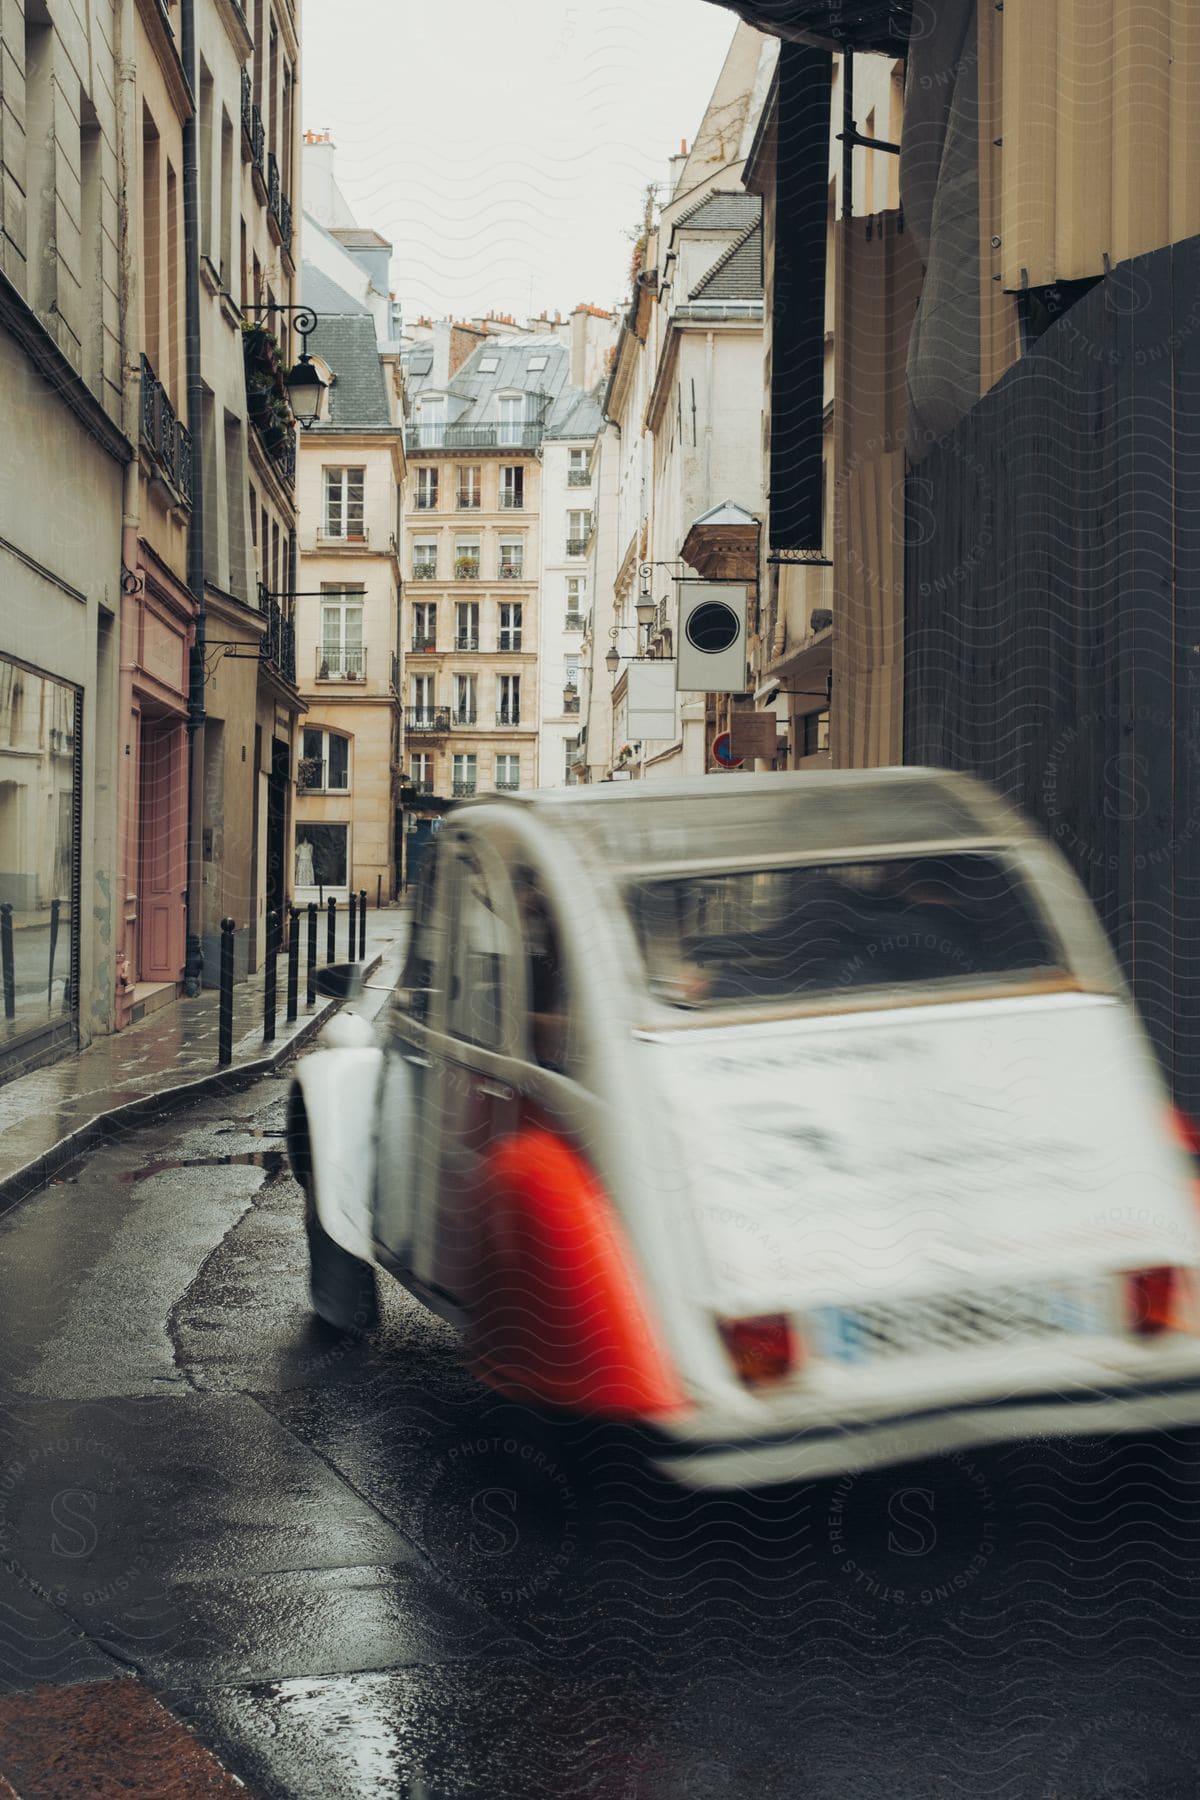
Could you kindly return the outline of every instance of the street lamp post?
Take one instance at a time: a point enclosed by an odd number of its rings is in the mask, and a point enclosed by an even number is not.
[[[254,308],[257,324],[273,315],[280,314],[294,317],[295,328],[302,338],[302,354],[284,379],[290,406],[298,424],[307,431],[319,420],[322,398],[328,386],[307,352],[307,340],[319,323],[319,316],[310,306],[271,303]]]

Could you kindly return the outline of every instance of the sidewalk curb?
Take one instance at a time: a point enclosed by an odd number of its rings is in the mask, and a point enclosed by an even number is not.
[[[268,1053],[249,1061],[237,1062],[96,1113],[92,1118],[25,1165],[0,1179],[0,1216],[43,1187],[57,1170],[103,1141],[131,1127],[157,1118],[197,1100],[272,1075],[289,1056],[304,1046],[345,1002],[328,999],[318,1010],[298,1024],[296,1031]],[[381,950],[362,967],[365,980],[380,967],[386,952]]]

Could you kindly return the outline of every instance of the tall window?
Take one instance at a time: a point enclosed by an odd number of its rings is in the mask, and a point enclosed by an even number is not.
[[[499,444],[511,446],[521,444],[525,417],[525,395],[501,396],[498,400],[498,427],[497,440]]]
[[[477,723],[477,678],[473,675],[458,674],[455,679],[454,724],[471,725]]]
[[[418,652],[432,651],[436,649],[437,622],[437,608],[435,602],[419,602],[414,605],[413,614],[413,651]]]
[[[590,510],[573,510],[568,513],[567,555],[585,554],[592,524],[592,515]]]
[[[410,757],[412,779],[416,791],[421,794],[428,794],[433,792],[433,756],[428,752],[417,752]]]
[[[584,616],[586,604],[586,579],[582,577],[568,577],[566,582],[567,598],[567,607],[565,625],[567,630],[583,630]]]
[[[591,477],[588,450],[576,448],[569,451],[568,472],[568,485],[572,487],[589,486]]]
[[[497,724],[515,726],[520,723],[520,675],[502,675],[497,678]]]
[[[498,649],[503,652],[519,652],[522,647],[522,629],[523,607],[521,602],[501,604],[499,610],[499,628]]]
[[[495,757],[495,786],[498,791],[517,791],[520,786],[520,760],[517,754],[506,754]]]
[[[436,466],[424,466],[416,469],[415,504],[417,510],[436,510],[438,503],[438,485],[439,471]]]
[[[455,650],[476,651],[479,646],[479,604],[475,602],[457,603],[456,615]]]
[[[342,734],[317,728],[305,728],[302,735],[302,752],[299,773],[299,787],[304,790],[318,792],[344,792],[349,790],[349,739]]]
[[[414,580],[436,579],[437,571],[437,539],[431,539],[424,541],[415,541],[413,545],[413,560],[412,571]]]
[[[479,540],[457,540],[455,550],[455,579],[479,580],[480,571],[480,549]]]
[[[441,396],[422,396],[417,400],[418,418],[418,439],[420,447],[439,448],[444,444],[446,420],[446,399]]]
[[[363,614],[362,589],[347,590],[323,588],[321,608],[322,633],[318,656],[318,679],[362,679],[365,667],[363,640]]]
[[[500,540],[499,549],[499,574],[502,579],[521,579],[523,575],[524,561],[524,540],[520,539]]]
[[[324,470],[324,535],[334,538],[351,540],[364,538],[364,501],[365,469],[361,467],[327,466]]]
[[[466,797],[476,792],[477,776],[477,756],[473,753],[456,753],[453,757],[453,793],[455,797]]]
[[[435,677],[431,672],[411,676],[411,703],[408,721],[410,727],[428,727],[433,726],[436,702],[435,691]]]
[[[481,505],[482,475],[481,465],[465,465],[457,468],[457,505],[459,509],[479,509]]]
[[[525,471],[522,465],[501,466],[500,475],[500,506],[502,510],[518,510],[524,508],[524,477]]]

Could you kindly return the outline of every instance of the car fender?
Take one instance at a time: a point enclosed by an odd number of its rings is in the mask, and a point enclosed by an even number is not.
[[[311,1195],[321,1227],[336,1244],[365,1261],[374,1262],[372,1218],[377,1146],[377,1111],[384,1052],[377,1046],[355,1046],[317,1051],[302,1060],[295,1074],[288,1117],[287,1144],[292,1170]],[[303,1106],[293,1104],[297,1094]]]

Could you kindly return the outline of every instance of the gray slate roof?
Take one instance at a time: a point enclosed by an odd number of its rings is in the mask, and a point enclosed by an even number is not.
[[[564,393],[561,407],[557,409],[555,418],[546,436],[558,439],[593,439],[603,427],[604,415],[601,400],[603,386],[595,392],[587,393],[579,389],[567,388]]]
[[[744,230],[761,217],[761,200],[759,196],[739,191],[722,191],[709,194],[694,207],[675,221],[674,230]]]
[[[495,400],[499,393],[525,392],[537,402],[527,409],[531,422],[541,420],[546,437],[592,437],[603,422],[599,406],[590,397],[568,383],[570,357],[566,346],[555,336],[523,336],[514,339],[499,335],[486,339],[465,361],[445,388],[435,387],[432,377],[432,356],[424,343],[409,353],[406,386],[413,401],[424,391],[445,392],[450,398],[446,419],[455,424],[493,423],[498,416]],[[495,358],[496,370],[483,371],[479,365]],[[543,368],[530,368],[530,362],[546,361]],[[582,402],[590,411],[580,411]]]
[[[761,300],[764,295],[763,264],[763,238],[761,222],[755,222],[727,248],[693,290],[689,298],[696,301]]]
[[[376,339],[375,324],[368,308],[346,293],[311,264],[302,265],[302,298],[320,314],[316,330],[308,338],[308,348],[328,364],[335,378],[327,404],[328,419],[314,427],[314,431],[388,428],[393,423],[389,415],[387,388]]]

